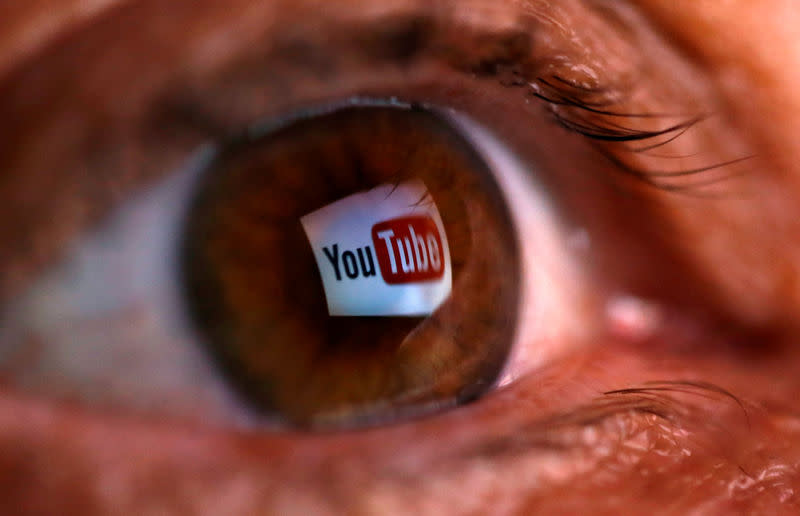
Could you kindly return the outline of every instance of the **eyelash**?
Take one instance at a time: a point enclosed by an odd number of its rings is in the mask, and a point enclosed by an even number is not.
[[[702,197],[714,196],[703,189],[739,175],[736,171],[722,174],[712,174],[715,172],[751,158],[747,156],[699,167],[668,171],[642,168],[626,162],[620,152],[643,154],[664,147],[686,135],[690,130],[709,117],[705,114],[689,116],[664,113],[628,113],[604,108],[615,105],[620,100],[597,101],[598,96],[609,95],[609,89],[582,87],[555,75],[551,81],[539,76],[532,85],[532,95],[548,103],[550,113],[561,127],[594,141],[594,147],[620,171],[648,185],[661,190]],[[677,117],[684,118],[680,122],[655,130],[635,129],[613,122],[614,118],[663,120]],[[669,179],[702,176],[695,182],[677,184]],[[629,147],[628,142],[645,142],[645,146]],[[653,156],[678,159],[683,156]],[[587,113],[595,119],[580,115],[581,111]]]
[[[734,177],[742,173],[726,169],[731,166],[753,158],[746,156],[699,167],[680,169],[669,171],[645,168],[628,163],[622,156],[626,153],[643,155],[664,147],[686,135],[691,129],[709,118],[708,114],[686,115],[663,113],[644,113],[617,111],[612,107],[622,103],[624,96],[612,88],[581,85],[554,74],[547,78],[541,76],[530,82],[524,80],[518,70],[511,68],[505,71],[511,75],[501,81],[506,87],[528,87],[527,94],[546,103],[550,114],[558,125],[567,131],[578,134],[592,142],[594,148],[613,164],[616,170],[656,189],[699,197],[716,197],[704,189]],[[637,129],[620,124],[614,119],[646,119],[657,120],[681,118],[680,122],[656,129]],[[676,183],[671,179],[701,176],[696,181]],[[648,154],[652,157],[677,159],[685,156]],[[639,147],[630,146],[631,142],[645,143]],[[714,173],[726,168],[723,174]]]

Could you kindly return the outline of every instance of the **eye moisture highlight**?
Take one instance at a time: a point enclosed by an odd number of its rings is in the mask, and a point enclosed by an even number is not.
[[[185,297],[191,317],[213,356],[242,396],[269,418],[292,426],[322,428],[373,424],[429,412],[473,399],[494,384],[507,358],[515,331],[518,302],[518,257],[514,231],[501,193],[488,166],[459,132],[434,112],[417,108],[358,105],[291,120],[266,134],[236,142],[224,148],[204,173],[186,217],[181,260]]]

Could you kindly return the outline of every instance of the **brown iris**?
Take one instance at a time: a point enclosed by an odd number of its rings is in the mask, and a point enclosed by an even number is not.
[[[515,328],[518,296],[518,259],[513,229],[492,173],[467,141],[441,117],[428,110],[376,105],[360,106],[294,119],[263,135],[243,139],[227,146],[207,171],[197,191],[186,221],[182,257],[183,278],[188,309],[214,357],[244,398],[267,415],[290,424],[309,427],[346,426],[417,414],[472,399],[489,388],[500,372],[509,351]],[[453,281],[451,295],[429,317],[330,317],[319,270],[299,218],[354,193],[411,180],[422,181],[439,211],[449,245]]]

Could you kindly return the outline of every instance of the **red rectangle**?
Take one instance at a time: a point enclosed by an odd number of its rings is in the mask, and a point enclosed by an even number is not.
[[[446,263],[442,241],[438,228],[432,218],[425,216],[407,216],[381,222],[374,225],[371,231],[381,275],[387,284],[402,284],[437,280],[443,276]]]

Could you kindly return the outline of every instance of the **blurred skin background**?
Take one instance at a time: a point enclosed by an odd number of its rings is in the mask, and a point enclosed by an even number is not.
[[[597,0],[537,1],[259,1],[41,0],[0,6],[0,240],[0,297],[9,306],[43,270],[129,196],[175,171],[200,144],[303,106],[357,96],[409,99],[457,109],[491,130],[535,175],[568,245],[559,260],[543,317],[524,327],[507,384],[470,404],[429,417],[363,430],[327,433],[275,432],[205,421],[202,404],[176,395],[168,408],[145,411],[21,389],[4,375],[0,397],[0,510],[5,514],[530,514],[622,513],[795,514],[800,494],[800,355],[796,344],[800,306],[800,131],[800,9],[792,0],[738,1]],[[602,138],[601,122],[652,133],[641,143]],[[579,91],[596,93],[595,112],[569,104]],[[130,338],[139,323],[120,317],[119,339]],[[114,391],[115,371],[109,369],[101,390]],[[557,76],[572,91],[547,90]],[[525,269],[541,266],[526,254]],[[656,132],[678,126],[659,141]]]

